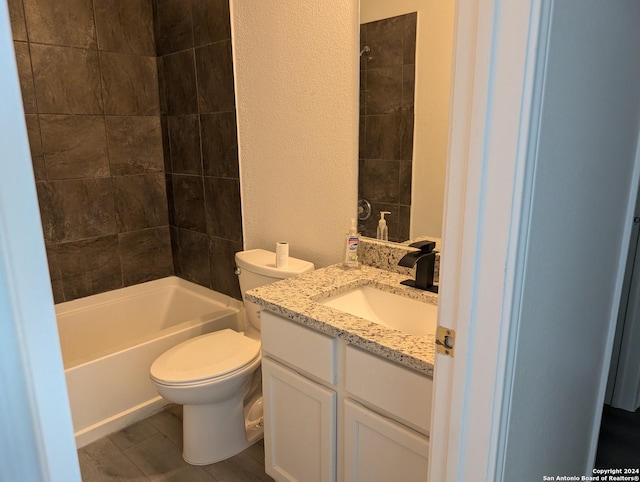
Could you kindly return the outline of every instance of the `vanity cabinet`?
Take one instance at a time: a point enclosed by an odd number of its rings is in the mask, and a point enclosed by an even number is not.
[[[428,455],[429,447],[427,438],[392,420],[382,416],[347,398],[344,413],[345,422],[344,429],[344,466],[345,480],[354,482],[385,481],[425,481],[428,469]]]
[[[309,329],[263,310],[261,314],[262,328],[262,368],[265,435],[265,463],[267,473],[278,481],[325,482],[336,480],[336,446],[337,394],[333,387],[336,382],[336,353],[337,339]]]
[[[265,471],[277,481],[356,481],[369,482],[395,480],[424,480],[427,475],[432,382],[430,377],[334,338],[264,310],[261,314],[263,360],[262,364],[265,431]]]
[[[315,383],[265,356],[262,363],[263,383],[263,394],[265,417],[265,434],[269,433],[270,437],[265,437],[265,451],[268,462],[268,473],[277,480],[296,481],[335,481],[336,463],[336,392]]]

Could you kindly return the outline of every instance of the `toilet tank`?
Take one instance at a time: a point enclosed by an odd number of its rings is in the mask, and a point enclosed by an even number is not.
[[[252,250],[242,251],[235,254],[235,262],[238,269],[238,274],[240,287],[249,323],[257,329],[260,330],[259,306],[245,299],[245,292],[251,289],[297,275],[311,271],[314,269],[313,263],[295,258],[289,257],[288,262],[286,267],[275,267],[276,253],[262,249],[254,249]]]

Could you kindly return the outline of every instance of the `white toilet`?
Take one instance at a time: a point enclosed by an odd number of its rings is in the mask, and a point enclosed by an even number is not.
[[[260,323],[258,306],[245,300],[244,304],[248,322],[244,333],[226,329],[190,339],[170,349],[155,360],[150,369],[151,378],[161,396],[171,402],[183,405],[183,457],[189,464],[206,465],[226,459],[242,451],[262,437],[262,405],[260,373]],[[275,266],[275,253],[260,249],[237,252],[235,258],[243,300],[247,290],[313,270],[315,266],[309,262],[289,257],[286,268]]]

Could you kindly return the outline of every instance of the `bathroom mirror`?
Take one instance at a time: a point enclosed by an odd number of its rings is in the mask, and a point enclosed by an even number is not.
[[[363,236],[375,238],[381,211],[387,211],[388,241],[402,242],[424,236],[441,237],[448,141],[455,0],[360,0],[360,124],[358,198],[359,230]]]

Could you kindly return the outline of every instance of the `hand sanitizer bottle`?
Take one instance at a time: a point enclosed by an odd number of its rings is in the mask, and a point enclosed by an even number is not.
[[[356,220],[352,217],[349,233],[346,238],[345,257],[344,266],[348,268],[359,268],[358,255],[359,235],[357,232]]]
[[[385,211],[380,211],[380,218],[377,229],[377,239],[380,240],[388,241],[388,227],[385,218],[385,214],[391,214],[391,212]]]

